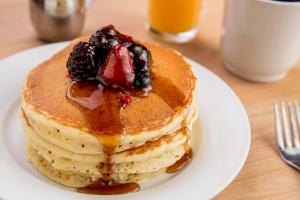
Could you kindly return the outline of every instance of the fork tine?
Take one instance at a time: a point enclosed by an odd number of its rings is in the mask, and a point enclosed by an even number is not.
[[[300,147],[298,133],[298,128],[296,123],[295,114],[294,109],[295,111],[295,107],[294,103],[293,106],[291,101],[288,102],[288,107],[290,120],[291,130],[293,138],[294,146],[298,148]]]
[[[277,142],[280,148],[280,149],[284,149],[284,145],[282,135],[282,130],[280,118],[279,109],[279,105],[277,99],[274,103],[275,117],[276,135],[277,133]]]
[[[296,111],[294,112],[296,112],[296,116],[297,122],[298,127],[300,127],[300,110],[298,102],[298,100],[295,100],[295,107]],[[299,134],[298,137],[299,138]],[[299,143],[299,139],[298,140]]]
[[[291,138],[290,137],[290,133],[287,120],[288,120],[287,117],[286,113],[285,102],[283,101],[281,101],[281,106],[282,118],[284,130],[285,140],[287,147],[288,148],[292,148]]]

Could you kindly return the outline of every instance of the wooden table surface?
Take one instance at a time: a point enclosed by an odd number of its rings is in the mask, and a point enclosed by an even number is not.
[[[250,152],[246,162],[236,179],[215,199],[300,199],[300,176],[299,172],[289,167],[280,159],[276,148],[272,108],[272,103],[275,98],[299,96],[300,92],[300,63],[292,69],[284,79],[273,83],[265,84],[249,82],[236,77],[229,73],[224,67],[222,57],[220,51],[220,32],[222,23],[224,0],[204,0],[199,25],[198,24],[199,33],[197,37],[194,41],[187,44],[172,44],[160,42],[154,39],[145,31],[144,26],[147,21],[147,0],[124,0],[113,0],[105,1],[96,0],[87,14],[86,23],[82,34],[88,34],[93,32],[98,26],[109,24],[114,24],[122,31],[141,39],[145,40],[158,42],[177,49],[186,56],[202,64],[221,77],[224,81],[230,85],[240,98],[247,110],[250,120],[252,131],[252,142]],[[44,44],[45,43],[38,39],[30,21],[28,6],[28,0],[2,0],[0,3],[0,60],[19,51]]]

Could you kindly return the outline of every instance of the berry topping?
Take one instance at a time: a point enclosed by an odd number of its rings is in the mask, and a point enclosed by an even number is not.
[[[133,41],[132,37],[118,32],[112,24],[99,29],[90,37],[89,42],[79,42],[73,49],[69,57],[67,64],[68,71],[71,78],[76,81],[91,80],[99,80],[104,84],[115,88],[132,89],[151,89],[151,84],[150,67],[152,60],[150,51],[144,46]]]
[[[113,37],[109,35],[109,36],[103,34],[102,31],[97,31],[96,33],[92,35],[90,39],[90,43],[94,45],[96,49],[96,54],[98,61],[97,65],[98,64],[99,65],[104,62],[105,59],[110,50],[110,49],[119,44],[119,41]]]
[[[79,42],[79,43],[75,45],[68,59],[67,63],[67,67],[70,77],[74,80],[80,80],[78,81],[93,79],[97,74],[98,68],[95,64],[95,47],[92,45],[86,42]]]
[[[119,33],[118,34],[117,36],[122,43],[129,42],[133,42],[133,38],[130,36]]]
[[[130,42],[132,43],[126,43],[124,44],[128,49],[133,60],[134,64],[135,78],[134,83],[134,87],[140,89],[149,87],[151,83],[150,70],[150,66],[152,61],[151,58],[151,54],[149,50],[145,47],[139,44],[134,43]]]
[[[104,35],[114,37],[116,36],[117,32],[115,29],[115,26],[113,25],[110,25],[106,26],[98,30],[97,32],[102,32]]]
[[[99,73],[98,76],[99,80],[103,82],[105,85],[109,85],[113,87],[114,88],[123,88],[130,89],[133,87],[134,75],[133,63],[128,50],[124,45],[120,44],[110,50],[110,51],[104,62],[100,67]]]
[[[120,99],[119,99],[121,107],[124,107],[130,105],[130,104],[132,101],[132,100],[131,96],[127,93],[123,93],[122,95],[121,93]]]
[[[91,36],[89,42],[95,46],[96,48],[96,54],[98,59],[98,63],[99,65],[103,63],[105,59],[111,48],[112,48],[119,44],[124,42],[128,42],[132,41],[132,37],[125,35],[122,34],[115,30],[115,28],[113,25],[109,25],[97,30],[96,33]]]

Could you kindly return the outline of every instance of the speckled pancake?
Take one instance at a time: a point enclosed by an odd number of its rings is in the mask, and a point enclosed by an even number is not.
[[[176,132],[162,137],[157,140],[148,142],[144,145],[139,147],[130,149],[119,153],[113,154],[109,164],[113,164],[113,173],[142,173],[154,171],[167,167],[177,161],[185,152],[181,147],[183,144],[187,143],[190,137],[190,132],[186,129],[176,131]],[[43,139],[35,132],[33,128],[27,125],[24,125],[28,140],[28,142],[37,152],[57,169],[65,171],[71,171],[81,173],[91,173],[93,174],[108,173],[107,169],[105,166],[106,159],[104,154],[95,155],[83,154],[77,154],[61,148],[50,143]],[[98,168],[101,162],[102,167]]]
[[[75,173],[71,171],[60,171],[55,168],[41,156],[37,153],[38,152],[29,145],[27,147],[27,154],[30,162],[41,172],[46,176],[55,181],[61,184],[72,187],[84,187],[89,185],[101,178],[102,178],[102,175],[96,175],[84,173]],[[116,182],[121,183],[136,182],[140,182],[152,178],[165,172],[165,168],[156,171],[145,173],[116,173],[111,176]]]
[[[196,79],[190,66],[183,57],[175,50],[157,45],[144,42],[143,43],[151,52],[153,62],[151,66],[152,89],[147,97],[132,96],[132,102],[122,110],[122,120],[124,130],[121,135],[110,130],[109,135],[105,132],[95,135],[91,129],[83,113],[66,98],[67,91],[71,82],[66,67],[66,62],[74,44],[88,38],[84,37],[78,39],[46,61],[30,71],[25,80],[22,95],[22,102],[20,113],[27,139],[27,148],[28,158],[37,169],[50,178],[62,184],[74,187],[84,187],[109,174],[109,178],[119,183],[137,182],[148,179],[162,173],[182,157],[189,148],[190,129],[198,114],[198,107],[195,101]],[[107,144],[103,144],[103,138],[108,142],[118,140],[118,145],[108,153],[104,150]]]

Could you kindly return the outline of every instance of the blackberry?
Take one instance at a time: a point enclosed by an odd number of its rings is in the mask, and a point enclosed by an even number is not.
[[[148,72],[138,72],[140,73],[135,73],[134,86],[136,88],[142,89],[145,88],[149,87],[151,83],[150,73]]]
[[[70,75],[72,79],[78,81],[94,79],[97,74],[98,70],[98,66],[96,65],[95,64],[95,47],[92,45],[86,42],[78,42],[74,47],[68,59],[67,64],[67,68]]]
[[[134,66],[135,76],[134,83],[134,87],[140,89],[147,88],[151,83],[150,71],[150,67],[152,60],[151,54],[149,50],[145,47],[142,45],[136,43],[130,42],[128,43],[124,43],[124,44],[128,49],[133,60]]]
[[[104,61],[108,54],[111,49],[116,46],[125,42],[132,41],[132,39],[130,36],[124,35],[118,32],[113,25],[109,25],[97,30],[95,34],[94,34],[90,37],[89,42],[90,43],[95,46],[96,49],[97,65],[101,65]]]
[[[103,63],[111,48],[115,47],[116,46],[120,43],[117,38],[114,37],[114,35],[113,30],[109,31],[107,30],[104,32],[103,33],[101,29],[91,36],[89,42],[93,45],[94,45],[96,49],[95,53],[98,60],[97,65],[99,65]],[[105,33],[108,33],[108,35],[105,35]]]
[[[100,31],[105,35],[109,37],[114,37],[116,36],[118,32],[116,31],[114,26],[113,25],[109,25],[105,27],[102,27],[104,28],[97,30]]]

